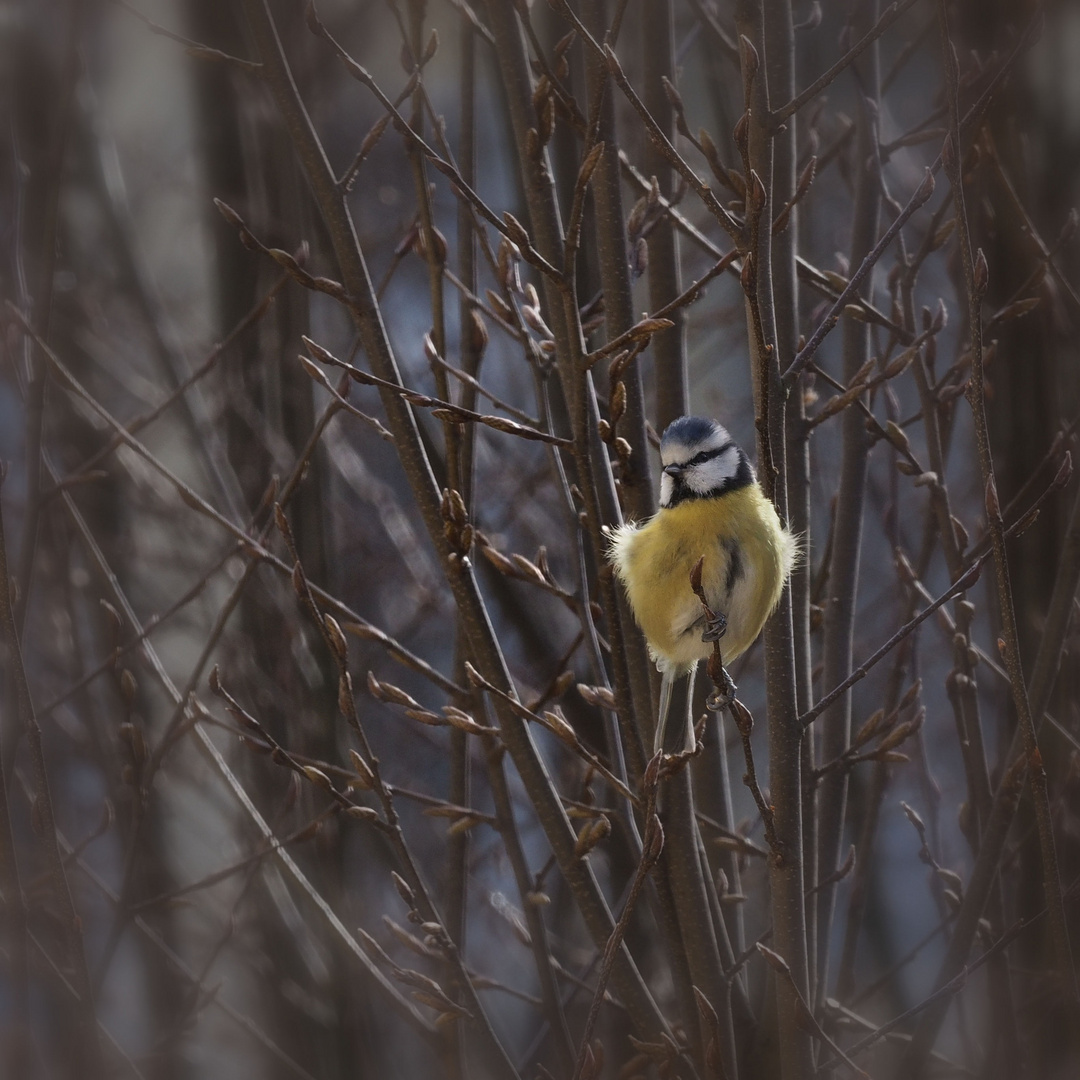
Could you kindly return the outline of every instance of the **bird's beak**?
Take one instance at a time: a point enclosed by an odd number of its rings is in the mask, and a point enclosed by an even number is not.
[[[678,478],[684,471],[684,467],[677,464],[672,464],[663,468],[663,473],[674,478]]]

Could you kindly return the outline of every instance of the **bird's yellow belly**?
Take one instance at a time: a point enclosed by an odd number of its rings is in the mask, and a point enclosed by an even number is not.
[[[627,527],[614,534],[612,555],[638,622],[657,660],[665,667],[688,668],[711,653],[712,645],[701,641],[705,614],[690,585],[690,573],[703,556],[702,583],[711,608],[727,617],[727,629],[719,644],[725,664],[742,654],[756,638],[778,599],[792,556],[792,538],[781,527],[772,506],[755,486],[710,499],[693,500],[662,510],[641,528]]]

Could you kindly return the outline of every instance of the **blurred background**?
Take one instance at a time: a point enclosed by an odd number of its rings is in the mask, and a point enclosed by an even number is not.
[[[487,743],[458,733],[441,712],[465,681],[455,605],[394,449],[376,389],[353,384],[347,412],[302,366],[303,336],[368,369],[346,308],[242,241],[213,200],[227,204],[262,245],[292,253],[311,276],[341,277],[325,224],[273,97],[249,62],[258,55],[242,4],[191,0],[11,0],[0,5],[2,358],[0,396],[3,522],[15,625],[40,734],[40,754],[24,729],[14,651],[3,668],[4,949],[0,971],[0,1054],[8,1077],[95,1075],[79,1050],[88,1023],[102,1047],[101,1075],[178,1078],[487,1076],[496,1072],[449,1007],[418,998],[397,965],[443,981],[447,966],[395,886],[396,850],[381,827],[349,817],[316,781],[268,754],[276,743],[361,805],[383,810],[348,755],[359,746],[339,712],[336,660],[289,578],[295,556],[344,630],[360,722],[392,796],[407,845],[460,948],[493,1029],[522,1076],[567,1075],[543,1010],[524,907],[539,907],[574,1041],[594,992],[598,956],[513,766],[493,791]],[[948,6],[968,105],[998,80],[965,152],[968,218],[989,265],[987,394],[1000,500],[1016,520],[1048,486],[1073,440],[1078,406],[1076,204],[1080,165],[1080,6],[965,2]],[[411,150],[380,102],[309,28],[302,2],[269,3],[297,87],[334,172],[351,180],[348,204],[405,386],[546,429],[553,377],[542,331],[519,320],[537,271],[489,263],[500,237],[489,225],[482,244],[450,181]],[[841,850],[864,845],[840,883],[814,1007],[841,1041],[864,1034],[824,1004],[834,996],[876,1025],[915,1006],[933,990],[962,886],[935,872],[925,856],[967,882],[977,848],[965,832],[972,782],[954,721],[955,628],[934,617],[853,690],[855,727],[921,680],[922,723],[901,748],[908,761],[853,766]],[[475,555],[481,590],[521,701],[559,709],[591,751],[610,763],[607,714],[575,686],[600,684],[580,613],[596,582],[553,447],[473,424],[470,507],[485,546],[551,571]],[[849,68],[797,115],[798,171],[816,155],[816,176],[793,221],[801,267],[798,332],[810,336],[850,274],[860,116],[872,115],[887,225],[940,153],[947,122],[936,4],[911,3],[875,45],[877,90]],[[328,30],[446,160],[454,160],[490,208],[528,223],[521,161],[485,4],[323,0],[317,12]],[[706,0],[582,3],[582,18],[622,16],[616,50],[630,83],[659,110],[654,2],[670,28],[669,66],[691,133],[705,128],[730,167],[739,161],[731,133],[744,108],[731,5]],[[933,528],[926,487],[897,471],[895,448],[880,438],[868,449],[853,656],[860,663],[951,580]],[[732,246],[704,205],[672,176],[625,97],[610,87],[622,166],[622,222],[633,318],[655,311],[657,266],[686,289]],[[756,442],[743,295],[736,271],[719,275],[639,361],[652,434],[663,428],[665,363],[685,361],[690,411],[719,418],[749,452]],[[762,822],[744,785],[741,745],[731,727],[694,768],[709,864],[731,932],[749,948],[771,927]],[[1016,1038],[1029,1077],[1071,1076],[1068,996],[1058,985],[1044,919],[1009,942]],[[1078,926],[1077,634],[1067,633],[1042,740],[1068,923]],[[587,857],[616,912],[636,866],[611,787],[545,728],[533,731],[574,827],[615,826]],[[1075,485],[1053,493],[1009,555],[1024,664],[1034,665],[1066,546]],[[812,587],[810,655],[820,698],[822,634],[843,437],[838,417],[812,427],[806,566]],[[972,594],[975,691],[990,778],[997,784],[1016,723],[998,649],[998,599],[988,565]],[[969,329],[955,231],[921,265],[912,310],[947,313],[936,343],[938,389],[964,386]],[[936,1045],[935,1075],[1006,1076],[984,966],[954,1005]],[[875,21],[869,4],[794,4],[796,86],[809,85]],[[1004,853],[993,937],[1038,915],[1044,903],[1034,812],[1025,794]],[[955,393],[943,413],[950,508],[975,544],[985,533],[984,496],[967,402]],[[587,50],[558,4],[527,3],[529,42],[588,116]],[[644,901],[629,938],[651,992],[674,1024],[681,1022],[670,958]],[[897,356],[899,249],[891,247],[871,279],[870,355]],[[591,348],[603,342],[600,247],[593,196],[587,197],[577,293]],[[880,423],[895,421],[927,460],[919,389],[910,371],[865,399]],[[547,152],[564,222],[572,201],[583,141],[561,101]],[[797,388],[811,418],[846,380],[837,330]],[[609,1076],[655,1075],[615,1007],[601,1013]],[[766,788],[763,657],[756,648],[732,672],[757,723],[753,744]],[[911,253],[953,217],[944,171],[933,199],[903,233]],[[745,975],[755,1013],[767,1027],[769,970],[756,954]],[[445,362],[478,377],[485,395],[430,360],[423,338],[439,324]],[[410,695],[419,720],[365,690],[368,673]],[[216,664],[223,686],[262,729],[245,728],[207,683]],[[443,425],[417,409],[431,457],[444,461]],[[928,595],[916,599],[896,568],[897,548],[915,565]],[[899,1051],[885,1039],[865,1068],[893,1076]],[[289,552],[269,510],[284,491],[295,549]],[[426,213],[446,250],[432,287]],[[684,133],[674,141],[702,177],[710,168]],[[646,197],[654,174],[680,221]],[[1043,26],[998,76],[1039,10]],[[610,409],[604,365],[596,373],[602,414]],[[423,96],[410,82],[420,44]],[[508,840],[502,793],[517,828]],[[279,558],[258,557],[245,534]],[[922,840],[902,802],[926,825]]]

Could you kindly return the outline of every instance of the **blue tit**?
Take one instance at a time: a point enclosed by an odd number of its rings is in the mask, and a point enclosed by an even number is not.
[[[720,423],[700,417],[682,417],[669,424],[659,444],[662,469],[660,510],[644,524],[628,523],[610,531],[609,558],[625,588],[633,612],[662,675],[661,698],[653,752],[662,749],[673,684],[678,677],[695,671],[699,660],[707,658],[718,635],[724,664],[732,662],[754,642],[777,604],[797,556],[797,544],[762,491],[748,458]],[[710,627],[690,583],[691,570],[703,556],[702,586],[710,608],[721,617]],[[688,716],[685,749],[693,749],[693,725]]]

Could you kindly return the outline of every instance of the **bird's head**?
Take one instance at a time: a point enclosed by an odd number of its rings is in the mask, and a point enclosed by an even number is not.
[[[685,416],[672,422],[662,436],[660,447],[662,471],[660,505],[666,509],[689,499],[715,497],[755,482],[755,474],[746,456],[722,425],[710,419]]]

